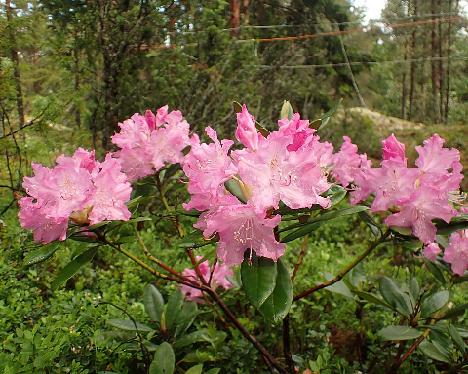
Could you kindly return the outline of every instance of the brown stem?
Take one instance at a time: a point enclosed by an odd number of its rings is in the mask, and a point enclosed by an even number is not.
[[[157,265],[171,274],[175,276],[180,277],[180,274],[174,269],[164,263],[158,259],[150,252],[141,238],[137,230],[135,230],[137,241],[140,247],[141,248],[148,259],[149,260]]]
[[[302,292],[294,297],[294,302],[308,296],[313,293],[319,290],[327,287],[339,281],[350,271],[356,266],[365,258],[370,254],[372,250],[385,241],[385,240],[390,234],[389,230],[383,235],[382,235],[380,239],[374,242],[359,256],[353,261],[349,264],[332,279],[317,285],[309,289]]]
[[[299,268],[302,264],[305,253],[307,247],[308,241],[308,235],[305,235],[303,241],[301,245],[301,249],[296,263],[295,262],[292,278],[293,281],[295,277],[299,269]]]
[[[291,373],[295,373],[294,364],[292,357],[291,347],[290,336],[290,318],[289,313],[283,320],[283,326],[282,324],[283,330],[283,351],[286,363],[288,368]]]
[[[410,347],[406,353],[400,358],[397,361],[393,366],[392,364],[391,372],[396,372],[401,366],[410,356],[418,347],[429,334],[431,330],[432,329],[426,329],[422,335],[417,339],[415,341]]]
[[[288,372],[268,351],[261,343],[259,343],[255,337],[249,333],[247,329],[241,324],[215,291],[210,289],[207,291],[216,303],[223,311],[226,316],[235,326],[242,334],[247,340],[251,342],[254,346],[261,354],[267,363],[267,365],[271,366],[279,372],[283,374],[288,374]]]

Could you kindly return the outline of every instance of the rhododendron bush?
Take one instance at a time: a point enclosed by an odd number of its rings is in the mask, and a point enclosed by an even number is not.
[[[32,230],[34,241],[49,245],[28,256],[30,264],[48,258],[59,248],[53,242],[71,239],[93,243],[92,247],[74,259],[81,266],[92,260],[99,247],[110,247],[130,258],[155,277],[177,283],[186,299],[202,305],[213,303],[260,353],[271,371],[296,372],[289,341],[289,314],[292,304],[308,297],[319,290],[340,284],[348,288],[342,279],[379,246],[391,242],[404,243],[429,271],[450,273],[453,282],[464,277],[468,267],[468,235],[465,196],[460,187],[463,176],[459,150],[444,146],[444,139],[435,134],[416,147],[417,157],[412,163],[407,157],[405,147],[393,134],[382,141],[382,157],[378,162],[361,153],[347,136],[337,148],[319,135],[330,114],[312,122],[302,118],[285,102],[277,125],[268,130],[257,121],[245,105],[238,108],[235,139],[222,139],[213,127],[206,127],[204,133],[194,133],[180,111],[170,111],[167,106],[135,115],[119,124],[120,130],[111,137],[116,148],[99,161],[93,152],[80,148],[71,156],[59,156],[51,169],[33,163],[33,176],[24,178],[23,185],[26,195],[19,200],[19,219],[23,228]],[[307,236],[325,222],[355,214],[369,226],[369,248],[337,274],[310,288],[293,282],[304,255],[288,255],[294,262],[283,260],[288,253],[288,243]],[[431,328],[451,312],[447,292],[426,294],[415,287],[408,293],[388,278],[382,277],[379,288],[381,297],[350,288],[359,300],[380,304],[398,314],[400,319],[397,325],[384,327],[378,334],[385,340],[414,340],[413,344],[395,359],[395,371],[418,347],[429,353],[433,346],[429,335]],[[142,241],[138,233],[139,227],[152,218],[138,210],[138,205],[154,200],[165,210],[157,219],[168,219],[174,226],[174,241],[181,252],[186,253],[192,266],[178,271],[175,253],[174,264],[163,263]],[[221,294],[235,291],[239,287],[268,324],[283,322],[284,359],[273,356],[242,324],[223,301]],[[145,257],[139,257],[125,248],[125,243],[116,233],[124,225],[134,226],[134,239],[141,244]],[[185,201],[167,199],[168,190],[186,187]],[[139,193],[143,181],[154,185],[158,194],[144,196]],[[69,278],[79,267],[74,272],[59,275],[55,287]],[[215,256],[208,250],[215,246]]]

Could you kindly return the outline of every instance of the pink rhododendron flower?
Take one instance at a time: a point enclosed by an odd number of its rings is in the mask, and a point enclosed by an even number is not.
[[[219,238],[217,250],[217,255],[226,265],[230,266],[242,263],[244,256],[244,252],[248,249],[254,251],[259,256],[265,257],[276,260],[283,255],[285,249],[285,245],[276,241],[273,230],[279,223],[281,219],[279,215],[269,218],[258,214],[252,205],[248,204],[238,204],[236,205],[225,205],[204,213],[200,217],[199,221],[195,226],[203,231],[205,238],[209,238],[218,232]]]
[[[468,268],[468,230],[460,230],[452,233],[449,239],[449,244],[445,250],[443,259],[448,263],[450,263],[452,271],[456,274],[463,276],[465,272]]]
[[[184,159],[183,170],[189,179],[188,189],[192,197],[190,202],[184,205],[185,210],[193,209],[204,210],[216,204],[220,197],[225,194],[224,190],[221,186],[224,182],[236,174],[237,170],[228,154],[229,150],[233,143],[231,140],[218,140],[216,133],[210,126],[205,130],[213,142],[209,144],[201,143],[197,135],[194,135],[191,140],[191,149]]]
[[[37,164],[33,164],[34,177],[24,177],[23,186],[28,196],[22,198],[19,202],[20,209],[19,217],[22,227],[33,230],[34,240],[45,243],[65,239],[69,217],[80,224],[89,222],[93,224],[106,220],[128,220],[131,216],[125,204],[130,198],[131,189],[125,174],[120,171],[121,167],[119,162],[108,155],[103,163],[96,162],[94,158],[94,152],[89,152],[79,148],[72,157],[62,156],[57,157],[57,165],[53,168],[47,168]]]
[[[286,136],[277,131],[269,134],[267,138],[261,139],[258,144],[258,149],[254,151],[243,150],[234,152],[234,157],[242,180],[252,192],[252,204],[259,213],[271,207],[278,208],[280,200],[293,209],[309,207],[317,203],[326,209],[330,204],[330,200],[321,196],[322,193],[329,189],[330,185],[327,180],[326,175],[320,164],[323,154],[316,151],[313,146],[302,147],[294,151],[290,151],[286,148],[292,143],[292,136]],[[329,153],[331,158],[331,147]]]
[[[131,214],[125,203],[129,201],[132,189],[130,184],[127,180],[127,176],[121,172],[119,162],[108,154],[103,162],[99,164],[99,171],[93,179],[95,190],[87,202],[87,205],[93,207],[89,215],[90,224],[94,224],[106,220],[130,220]]]
[[[253,116],[249,113],[245,104],[243,104],[241,113],[237,113],[237,123],[238,125],[235,134],[236,138],[247,148],[252,150],[256,150],[258,146],[258,141],[262,136],[257,130],[255,124],[255,120]]]
[[[428,259],[431,261],[435,261],[437,258],[438,254],[442,253],[441,252],[441,249],[439,245],[436,243],[430,243],[424,247],[423,255]]]
[[[385,211],[391,208],[398,211],[386,218],[386,224],[393,226],[408,227],[412,229],[414,235],[424,243],[429,244],[435,241],[436,228],[431,221],[437,218],[449,222],[451,218],[458,214],[450,204],[452,190],[458,190],[462,177],[458,151],[443,148],[443,139],[436,135],[425,141],[423,147],[416,147],[420,157],[416,160],[416,168],[407,168],[403,145],[392,135],[383,142],[383,149],[384,157],[380,168],[361,168],[361,172],[355,177],[356,191],[352,193],[351,203],[356,203],[373,193],[375,197],[371,207],[372,211]]]
[[[183,159],[182,151],[189,143],[189,124],[184,120],[180,111],[167,112],[169,107],[165,106],[158,109],[156,115],[150,111],[146,111],[144,116],[136,114],[129,119],[119,124],[121,131],[112,136],[112,142],[121,148],[114,154],[121,162],[123,170],[128,176],[130,180],[135,180],[154,173],[169,163],[180,163]]]
[[[291,119],[282,119],[278,121],[279,128],[279,132],[284,135],[292,136],[292,143],[288,145],[287,149],[290,151],[296,151],[303,146],[308,144],[308,143],[312,138],[315,132],[315,129],[309,128],[309,120],[301,120],[299,113],[295,113]]]
[[[44,202],[34,202],[35,199],[31,197],[24,197],[19,200],[19,219],[22,227],[33,231],[33,235],[34,241],[44,243],[49,243],[56,240],[65,240],[68,223],[68,219],[64,217],[55,217],[48,215],[47,208]]]
[[[382,157],[383,161],[392,161],[403,166],[407,166],[407,159],[405,155],[405,145],[397,140],[397,139],[393,134],[383,141],[382,142]]]
[[[362,168],[369,163],[365,154],[362,155],[358,154],[358,147],[352,143],[350,138],[346,136],[343,136],[343,143],[339,151],[333,155],[333,166],[332,173],[338,183],[345,187],[355,180],[356,175],[360,173]]]
[[[233,276],[233,270],[224,264],[216,263],[214,269],[210,286],[213,288],[221,287],[225,289],[229,289],[234,287],[228,278]],[[185,297],[189,300],[198,302],[202,301],[202,291],[184,284],[180,288]],[[199,273],[200,273],[205,281],[209,283],[212,270],[207,260],[198,264]],[[199,278],[195,269],[193,268],[186,268],[182,273],[183,276],[192,280],[198,281]],[[200,261],[203,257],[198,255],[195,260]]]

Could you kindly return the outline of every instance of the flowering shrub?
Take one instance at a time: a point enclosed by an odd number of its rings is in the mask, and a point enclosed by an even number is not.
[[[459,150],[445,148],[443,139],[436,134],[415,149],[419,155],[411,168],[405,153],[405,146],[393,135],[382,141],[382,159],[379,167],[374,167],[366,155],[358,153],[358,148],[347,136],[337,153],[329,142],[322,140],[313,126],[326,125],[327,117],[312,122],[299,118],[286,101],[277,128],[269,132],[259,124],[244,105],[237,114],[236,143],[229,139],[219,140],[216,131],[209,126],[205,130],[210,142],[203,142],[198,134],[189,134],[189,125],[178,111],[169,111],[167,106],[143,115],[136,114],[119,125],[121,130],[111,138],[119,150],[107,154],[103,162],[96,161],[93,153],[79,148],[72,157],[60,156],[52,170],[33,163],[34,176],[24,178],[23,186],[27,195],[19,200],[21,226],[32,231],[36,242],[47,243],[68,238],[109,246],[126,255],[157,277],[176,282],[187,299],[202,303],[212,299],[240,331],[262,354],[268,366],[282,372],[293,371],[292,353],[285,351],[286,366],[270,354],[240,323],[224,303],[216,288],[231,289],[236,283],[232,280],[239,264],[243,291],[265,318],[274,322],[286,320],[292,304],[318,290],[337,283],[375,248],[381,244],[393,240],[421,243],[415,249],[432,262],[444,267],[447,263],[456,275],[463,276],[468,268],[468,237],[466,209],[460,186],[463,177]],[[375,237],[368,250],[335,277],[293,296],[293,278],[282,258],[289,242],[307,235],[324,222],[350,214],[358,214],[368,225]],[[192,226],[200,231],[200,237],[193,240],[193,234],[182,240],[180,247],[185,248],[193,266],[180,272],[160,261],[142,244],[147,258],[155,267],[125,250],[106,228],[130,219],[131,183],[154,174],[161,201],[175,224],[180,238],[186,236],[178,217],[183,215],[197,218]],[[428,334],[414,328],[422,300],[413,295],[411,300],[395,291],[398,287],[384,280],[382,288],[392,289],[393,295],[382,291],[385,306],[403,315],[417,342],[409,356]],[[174,167],[177,163],[182,172],[173,184],[185,183],[190,199],[182,204],[182,209],[170,205],[165,197],[164,173],[181,173]],[[193,251],[216,242],[216,258],[213,265],[202,255],[195,256]],[[90,261],[97,250],[77,256],[81,265]],[[42,252],[41,260],[53,255],[54,249]],[[346,195],[350,195],[349,206],[343,207]],[[407,357],[403,357],[396,364],[397,368]],[[137,216],[131,222],[145,219]],[[407,340],[400,337],[387,340]],[[294,271],[300,266],[299,258]]]

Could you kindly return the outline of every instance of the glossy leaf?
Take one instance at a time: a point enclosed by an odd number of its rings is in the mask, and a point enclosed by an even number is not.
[[[24,258],[23,263],[26,266],[28,266],[42,262],[50,258],[59,248],[61,243],[55,242],[48,244],[41,247],[28,253]]]
[[[161,294],[156,287],[152,284],[147,284],[144,288],[143,297],[143,301],[146,312],[151,319],[159,322],[161,318],[162,313],[164,309],[164,300]]]
[[[407,326],[392,325],[382,328],[377,334],[385,340],[409,340],[417,338],[421,336],[422,332],[411,327]]]
[[[444,362],[449,363],[450,361],[449,357],[444,353],[443,353],[432,343],[427,340],[425,340],[420,344],[418,349],[425,355],[435,360]]]
[[[408,295],[403,292],[395,282],[391,279],[386,277],[382,277],[379,286],[380,292],[384,300],[392,307],[397,311],[402,314],[406,316],[412,313],[412,309],[410,300]]]
[[[324,222],[345,216],[354,214],[369,209],[368,207],[364,206],[352,206],[354,207],[345,208],[327,212],[319,216],[312,219],[309,219],[308,223],[296,230],[282,238],[281,242],[285,243],[289,242],[306,235],[313,231],[318,227]],[[283,231],[287,231],[287,228],[282,230]]]
[[[443,273],[439,266],[437,264],[430,261],[426,259],[424,259],[424,262],[426,266],[429,271],[434,277],[436,280],[442,284],[445,284],[446,281]]]
[[[450,326],[449,324],[449,333],[453,341],[461,352],[464,353],[466,349],[466,345],[462,337],[458,331],[456,327],[451,324]]]
[[[440,291],[436,293],[429,296],[422,301],[421,310],[421,317],[425,318],[431,316],[435,313],[441,309],[448,303],[450,294],[448,290],[443,290],[445,291]]]
[[[171,294],[165,307],[165,321],[167,328],[171,329],[175,324],[178,318],[181,311],[183,300],[183,295],[178,289]]]
[[[325,288],[332,293],[336,293],[349,298],[353,298],[353,295],[347,285],[342,281],[339,281]]]
[[[288,314],[292,304],[293,298],[293,286],[290,274],[288,270],[280,258],[277,262],[277,271],[275,288],[269,297],[264,302],[259,309],[263,316],[272,321],[277,322],[283,319]]]
[[[122,330],[131,331],[151,332],[155,330],[149,326],[135,321],[123,319],[109,319],[108,321],[107,319],[107,324],[120,329]]]
[[[379,305],[389,309],[393,308],[387,303],[386,302],[375,295],[371,293],[362,291],[355,291],[353,292],[361,298],[373,304]]]
[[[150,366],[149,370],[149,374],[173,374],[175,369],[175,355],[172,346],[166,342],[161,343],[156,349],[153,360]]]
[[[258,309],[272,293],[274,289],[277,276],[277,264],[273,260],[262,257],[252,256],[251,261],[248,256],[244,260],[241,266],[241,276],[243,288],[247,296],[253,305]]]
[[[92,260],[98,251],[97,247],[94,247],[87,250],[76,257],[61,270],[59,274],[56,278],[52,283],[52,288],[57,289],[60,285],[64,283],[69,279],[73,277],[81,268]]]

